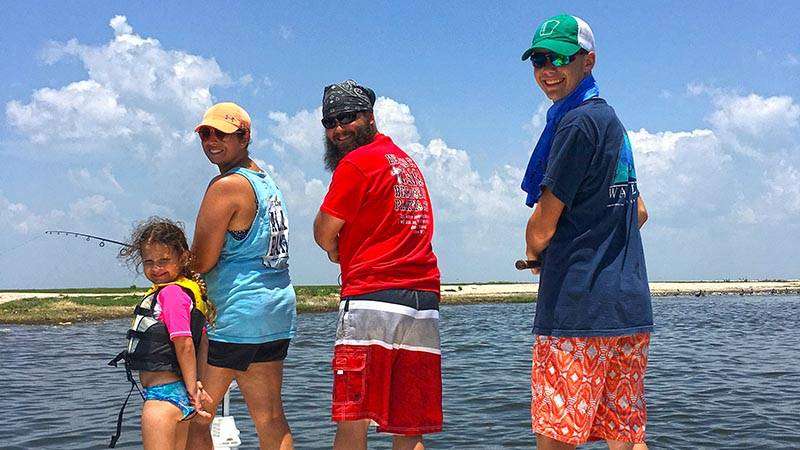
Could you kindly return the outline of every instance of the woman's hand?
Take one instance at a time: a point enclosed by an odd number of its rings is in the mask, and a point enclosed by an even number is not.
[[[205,418],[211,418],[212,414],[204,409],[204,405],[209,405],[213,403],[212,397],[203,389],[202,382],[198,380],[196,383],[196,387],[194,395],[190,394],[190,398],[195,409],[198,415]]]

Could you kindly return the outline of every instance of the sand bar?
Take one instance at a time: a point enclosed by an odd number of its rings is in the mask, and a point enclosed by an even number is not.
[[[800,294],[800,280],[780,281],[709,281],[653,282],[649,284],[653,296],[714,295],[732,294],[737,295],[766,295],[789,294]],[[445,300],[449,297],[502,297],[506,296],[535,295],[538,290],[538,283],[509,283],[507,284],[472,284],[442,285],[442,296]]]
[[[118,297],[128,295],[125,293],[62,293],[54,291],[55,292],[0,292],[0,303],[4,303],[12,301],[26,299],[49,298],[85,297],[103,297],[107,296],[112,297]]]
[[[733,294],[738,295],[761,295],[800,294],[800,280],[783,280],[779,281],[702,281],[656,282],[650,283],[651,293],[655,296],[709,295]],[[492,284],[444,284],[441,289],[442,297],[446,300],[462,297],[471,298],[489,297],[493,298],[502,297],[516,297],[528,295],[534,296],[538,289],[538,283],[494,283]],[[23,299],[38,298],[43,298],[120,296],[125,294],[113,293],[97,293],[21,292],[0,292],[0,303]]]

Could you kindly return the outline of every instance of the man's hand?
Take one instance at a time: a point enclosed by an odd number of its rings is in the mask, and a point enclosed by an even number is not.
[[[339,264],[339,259],[338,246],[332,250],[327,252],[328,257],[331,262],[337,264]]]
[[[538,261],[539,257],[539,255],[529,249],[526,252],[527,259],[531,261]],[[541,266],[533,268],[530,269],[532,274],[535,275],[539,275],[541,271]]]

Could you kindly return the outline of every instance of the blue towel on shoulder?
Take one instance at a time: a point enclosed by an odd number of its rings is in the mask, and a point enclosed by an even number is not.
[[[537,143],[529,161],[521,186],[522,190],[528,193],[525,204],[532,208],[542,194],[540,186],[547,168],[547,164],[553,139],[559,123],[566,113],[573,109],[588,99],[599,96],[599,89],[591,73],[581,81],[574,91],[564,98],[557,101],[548,109],[546,125]]]

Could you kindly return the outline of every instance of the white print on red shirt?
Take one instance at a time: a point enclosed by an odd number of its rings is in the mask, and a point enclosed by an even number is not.
[[[427,230],[429,219],[429,206],[426,196],[424,179],[415,162],[409,157],[402,158],[392,154],[385,155],[391,167],[391,174],[396,178],[397,183],[394,187],[394,209],[398,214],[400,224],[409,225],[413,233],[422,234]]]

